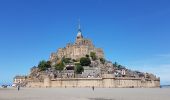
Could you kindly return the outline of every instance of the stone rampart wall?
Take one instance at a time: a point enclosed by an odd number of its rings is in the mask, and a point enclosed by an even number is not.
[[[29,87],[93,87],[91,86],[102,88],[133,88],[131,87],[138,88],[153,88],[160,87],[160,82],[159,80],[153,81],[143,81],[140,79],[129,79],[125,78],[127,79],[121,78],[123,79],[109,78],[73,78],[71,79],[56,79],[54,80],[44,79],[44,82],[30,82],[26,85]]]
[[[25,86],[27,87],[38,88],[45,87],[43,82],[27,82],[29,83]]]

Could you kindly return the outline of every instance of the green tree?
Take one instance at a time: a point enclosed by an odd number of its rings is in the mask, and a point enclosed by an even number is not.
[[[91,62],[90,58],[84,57],[83,56],[80,60],[81,67],[82,66],[88,66],[92,63]]]
[[[114,64],[113,62],[113,67],[118,67],[118,63],[116,61]]]
[[[121,65],[116,62],[113,64],[113,67],[120,69],[125,68],[125,67]]]
[[[77,64],[75,70],[76,73],[78,74],[82,74],[82,73],[84,70],[83,66],[82,66],[79,64]]]
[[[51,67],[51,63],[52,62],[43,60],[39,62],[38,67],[40,70],[40,71],[44,71]]]
[[[67,58],[63,57],[62,61],[65,63],[71,63],[71,58]]]
[[[118,69],[123,67],[120,65],[117,66]]]
[[[61,60],[61,62],[55,65],[55,69],[61,71],[63,70],[65,66],[63,62]]]
[[[104,58],[100,58],[100,62],[103,64],[105,64],[105,59]]]
[[[46,64],[49,69],[51,66],[51,62],[49,61],[47,61]]]
[[[89,58],[89,56],[90,55],[86,54],[86,57]]]
[[[97,57],[95,52],[91,52],[90,55],[90,56],[92,59],[93,60],[97,60]]]
[[[71,61],[76,62],[78,61],[74,59]]]

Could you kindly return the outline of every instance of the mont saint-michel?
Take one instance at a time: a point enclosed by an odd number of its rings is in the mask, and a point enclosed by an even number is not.
[[[81,30],[80,25],[79,26],[77,35],[75,39],[75,43],[68,43],[64,48],[60,48],[56,51],[50,54],[50,59],[47,61],[43,60],[39,62],[38,66],[31,67],[30,74],[26,76],[16,76],[14,79],[14,84],[23,86],[28,87],[95,87],[108,88],[123,87],[138,88],[142,87],[146,88],[151,87],[160,87],[160,78],[155,76],[151,73],[146,73],[138,71],[134,71],[130,69],[127,69],[126,67],[115,62],[108,61],[105,57],[103,49],[101,48],[96,47],[90,39],[86,39]]]

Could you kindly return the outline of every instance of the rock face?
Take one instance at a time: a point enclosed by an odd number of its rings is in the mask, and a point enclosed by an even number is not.
[[[55,64],[57,60],[62,58],[64,57],[74,59],[80,59],[81,57],[85,57],[86,55],[90,55],[91,52],[93,52],[100,58],[104,58],[104,53],[102,49],[100,48],[95,48],[95,47],[92,42],[91,40],[83,38],[83,36],[80,29],[79,28],[75,43],[73,44],[69,43],[65,46],[67,47],[61,48],[60,47],[57,51],[57,52],[52,53],[50,57],[50,61],[54,63],[52,64]]]

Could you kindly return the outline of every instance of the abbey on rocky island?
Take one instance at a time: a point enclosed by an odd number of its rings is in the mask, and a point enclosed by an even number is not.
[[[51,62],[54,62],[58,60],[56,59],[60,59],[64,57],[74,59],[80,59],[81,57],[85,57],[86,55],[90,55],[91,52],[94,52],[98,58],[104,58],[104,53],[102,49],[103,48],[95,48],[95,47],[92,42],[91,40],[87,39],[84,38],[81,31],[80,26],[79,24],[79,27],[78,32],[75,43],[73,44],[69,43],[65,46],[67,47],[61,48],[59,48],[57,52],[51,54],[50,59]]]
[[[128,69],[124,66],[120,65],[116,62],[112,63],[112,62],[105,59],[103,50],[101,48],[97,48],[93,45],[92,41],[83,37],[81,29],[79,24],[78,32],[75,43],[71,44],[72,43],[68,43],[65,48],[59,48],[56,52],[52,53],[51,53],[49,61],[45,61],[43,60],[39,62],[38,66],[36,66],[32,67],[29,75],[25,76],[18,76],[14,77],[14,84],[22,86],[31,87],[90,87],[111,88],[116,88],[118,87],[123,88],[128,87],[132,88],[134,87],[138,88],[142,87],[146,88],[151,87],[160,87],[160,78],[155,75],[151,73],[147,73],[138,71],[134,71],[130,69]]]

